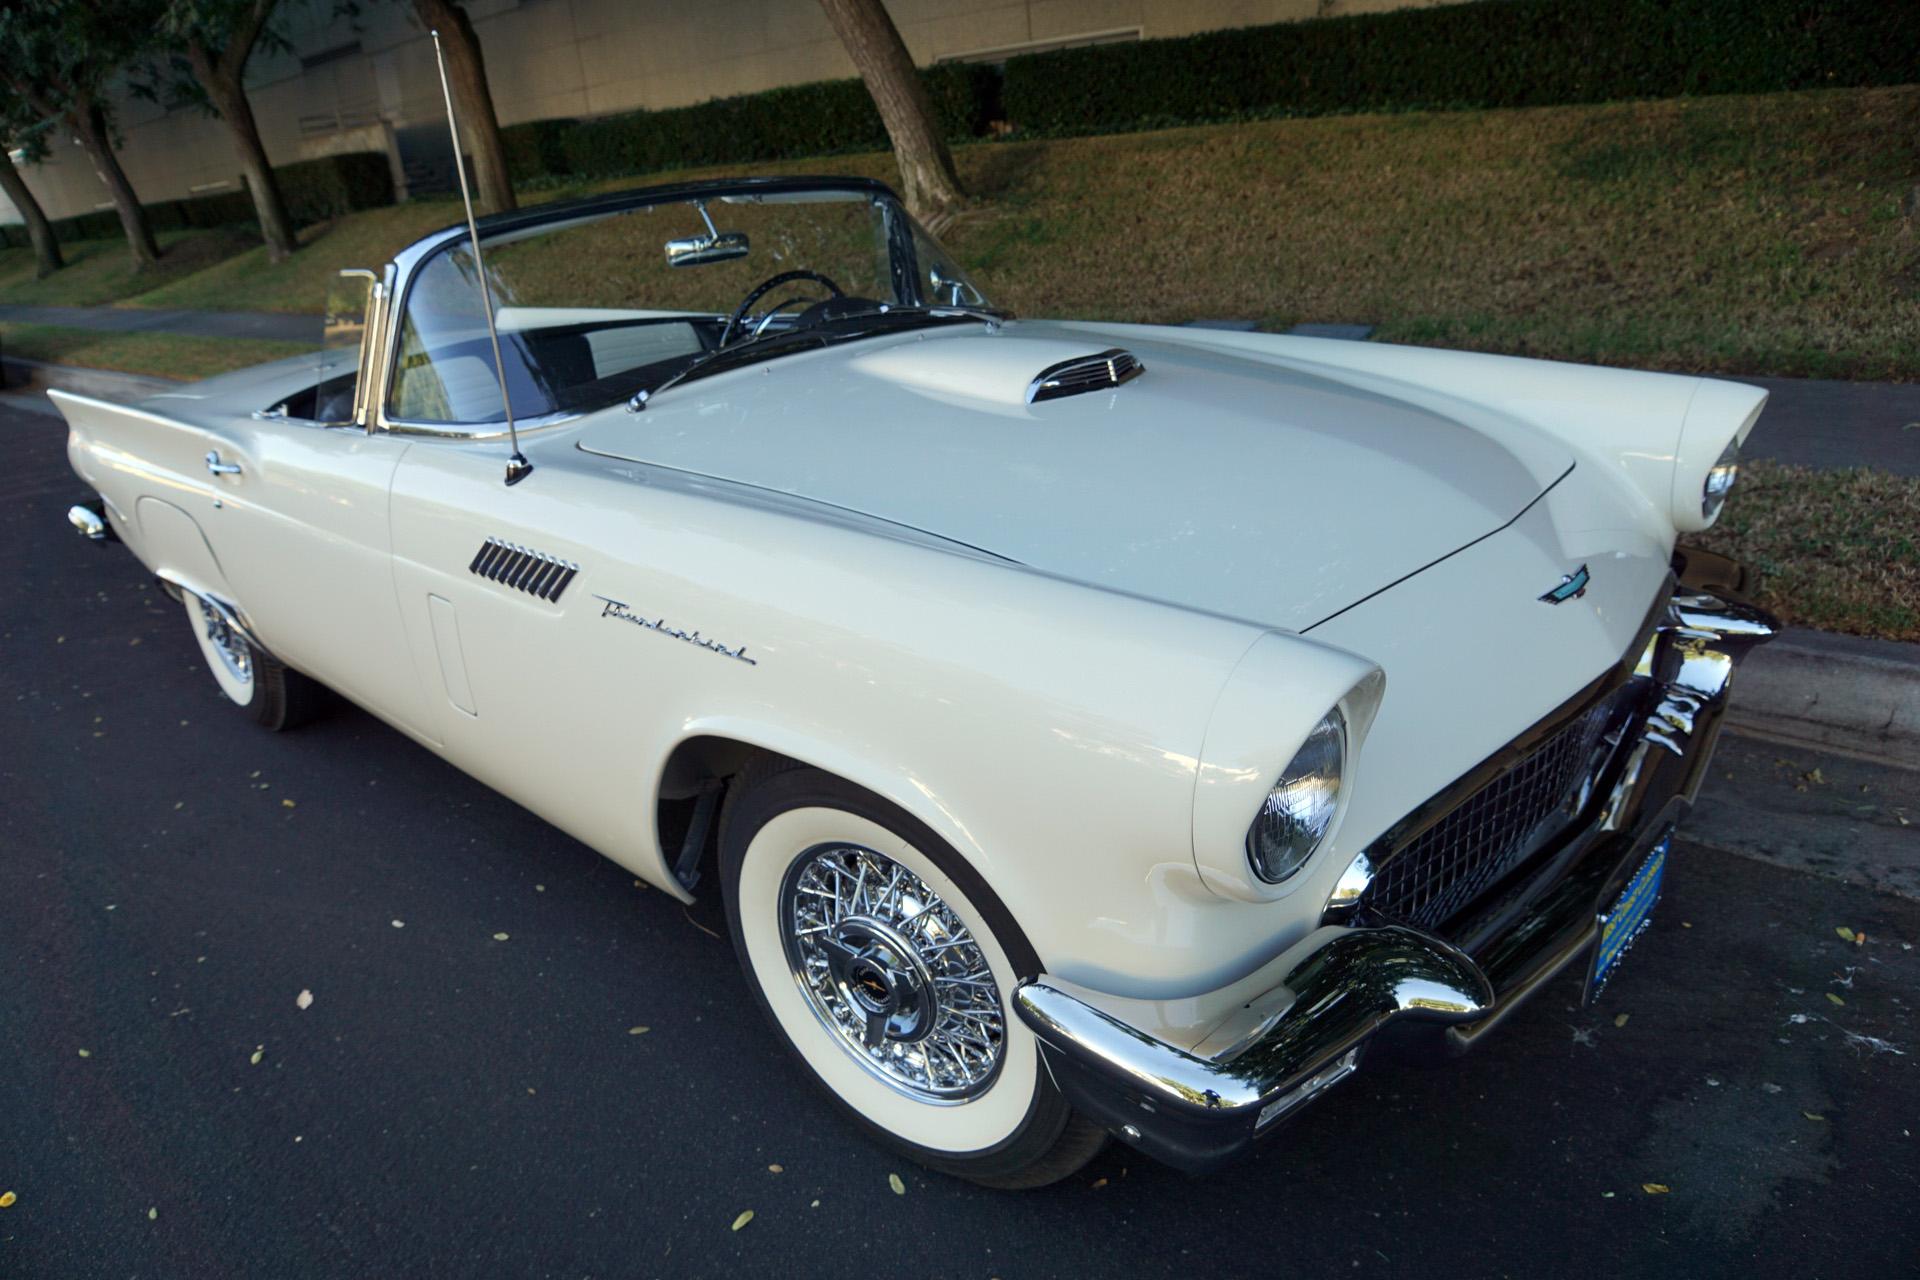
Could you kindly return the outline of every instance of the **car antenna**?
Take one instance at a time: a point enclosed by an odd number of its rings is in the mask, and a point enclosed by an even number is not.
[[[479,279],[494,364],[513,452],[507,464],[504,482],[509,486],[516,484],[532,472],[533,466],[520,450],[496,325],[495,312],[489,278],[484,265],[473,205],[463,159],[459,130],[441,41],[437,29],[431,31],[445,104],[452,143],[454,165],[458,177],[475,269]]]

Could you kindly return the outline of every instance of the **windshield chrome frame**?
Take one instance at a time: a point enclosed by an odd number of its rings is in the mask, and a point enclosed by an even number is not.
[[[483,239],[499,233],[535,229],[554,223],[592,219],[656,205],[735,196],[837,191],[866,194],[882,209],[896,291],[901,293],[901,272],[906,271],[907,293],[919,298],[911,229],[897,195],[882,182],[854,177],[798,176],[719,180],[639,188],[484,217],[477,223]],[[398,254],[389,268],[393,284],[387,295],[387,319],[377,337],[378,396],[369,419],[369,430],[452,439],[481,441],[507,438],[506,422],[466,424],[411,420],[390,416],[387,408],[399,356],[399,337],[415,277],[430,259],[469,235],[464,221],[423,237]],[[515,420],[522,433],[555,427],[575,420],[592,411],[572,410]]]

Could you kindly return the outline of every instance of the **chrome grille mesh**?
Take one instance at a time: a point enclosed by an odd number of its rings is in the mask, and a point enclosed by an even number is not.
[[[1571,810],[1589,776],[1605,763],[1599,748],[1604,735],[1639,689],[1631,683],[1615,691],[1567,723],[1408,842],[1383,854],[1378,871],[1361,902],[1394,920],[1432,931],[1444,925],[1516,868],[1576,816]]]
[[[470,572],[548,601],[556,601],[578,572],[579,565],[494,538],[488,538],[469,565]]]

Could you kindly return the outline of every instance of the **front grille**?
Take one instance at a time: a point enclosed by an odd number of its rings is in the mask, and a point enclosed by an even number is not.
[[[1601,740],[1640,689],[1631,682],[1604,697],[1553,732],[1529,752],[1490,779],[1425,830],[1381,854],[1378,871],[1362,899],[1364,905],[1397,921],[1435,931],[1477,900],[1571,822],[1585,782],[1606,763]]]

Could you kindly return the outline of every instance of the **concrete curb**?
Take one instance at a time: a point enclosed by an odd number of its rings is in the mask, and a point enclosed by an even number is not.
[[[10,355],[0,357],[0,388],[9,393],[60,389],[117,401],[133,402],[182,385],[178,380],[61,364]]]
[[[1803,629],[1788,629],[1748,657],[1735,678],[1728,727],[1810,745],[1844,751],[1905,768],[1920,769],[1920,644],[1861,638]]]

